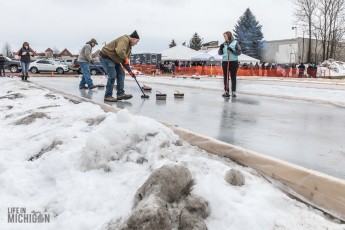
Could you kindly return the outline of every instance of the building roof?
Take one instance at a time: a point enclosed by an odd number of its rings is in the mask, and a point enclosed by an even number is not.
[[[73,57],[72,53],[65,48],[58,56],[59,57],[66,56]]]
[[[44,51],[46,52],[55,52],[50,48],[49,48]]]

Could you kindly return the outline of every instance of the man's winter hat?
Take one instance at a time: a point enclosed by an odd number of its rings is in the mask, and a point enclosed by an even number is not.
[[[130,35],[131,38],[140,39],[138,34],[136,30]]]
[[[89,44],[93,43],[97,45],[99,44],[97,43],[96,39],[92,38],[88,43]]]

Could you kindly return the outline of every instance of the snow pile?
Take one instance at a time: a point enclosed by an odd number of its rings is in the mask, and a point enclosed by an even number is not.
[[[330,60],[325,60],[324,62],[320,64],[321,69],[321,73],[323,71],[329,71],[329,75],[332,76],[345,76],[345,62],[339,61],[337,61],[333,59],[328,59]]]
[[[143,230],[147,230],[158,229],[162,230],[179,229],[195,229],[204,230],[208,229],[203,219],[207,217],[210,212],[207,201],[200,197],[196,197],[190,194],[191,187],[193,186],[193,180],[191,172],[184,166],[173,164],[167,164],[162,167],[154,171],[136,193],[132,212],[128,219],[120,227],[117,221],[108,225],[106,229],[114,229],[129,230],[134,229],[138,226]]]
[[[0,229],[72,229],[76,230],[93,229],[109,229],[115,223],[121,224],[131,216],[133,204],[138,196],[137,191],[155,170],[167,164],[177,164],[188,169],[195,183],[190,189],[190,197],[184,200],[180,220],[188,226],[190,215],[195,215],[189,211],[204,206],[206,202],[211,211],[201,215],[208,229],[297,229],[302,227],[309,229],[344,229],[345,226],[325,218],[322,213],[308,207],[304,204],[290,198],[265,180],[253,170],[236,164],[231,161],[210,155],[182,141],[169,129],[154,120],[144,117],[132,115],[125,109],[116,114],[103,112],[99,106],[67,99],[62,96],[37,87],[33,84],[20,82],[12,79],[1,79],[0,100],[0,211]],[[9,207],[24,207],[29,211],[37,211],[50,214],[51,218],[49,223],[8,223],[8,211]],[[232,186],[224,180],[226,172],[231,169],[239,171],[245,179],[245,184],[241,186]],[[159,207],[159,198],[148,195],[144,202],[139,202],[138,206]],[[192,202],[196,197],[202,197],[202,200]]]

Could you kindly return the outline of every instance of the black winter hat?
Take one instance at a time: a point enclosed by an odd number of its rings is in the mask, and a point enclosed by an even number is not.
[[[132,38],[140,39],[138,34],[136,30],[129,36]]]

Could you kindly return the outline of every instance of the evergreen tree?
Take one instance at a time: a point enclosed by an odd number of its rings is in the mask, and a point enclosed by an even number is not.
[[[242,53],[243,53],[249,56],[260,59],[261,57],[263,45],[263,35],[262,30],[261,32],[262,27],[256,19],[252,12],[251,12],[249,8],[247,8],[243,15],[240,18],[235,26],[234,35],[242,49]]]
[[[176,41],[175,43],[174,38],[169,45],[169,48],[175,47],[176,45]]]
[[[195,33],[191,39],[190,38],[189,46],[190,48],[195,50],[197,51],[201,49],[202,45],[202,40],[198,34],[199,33]]]

